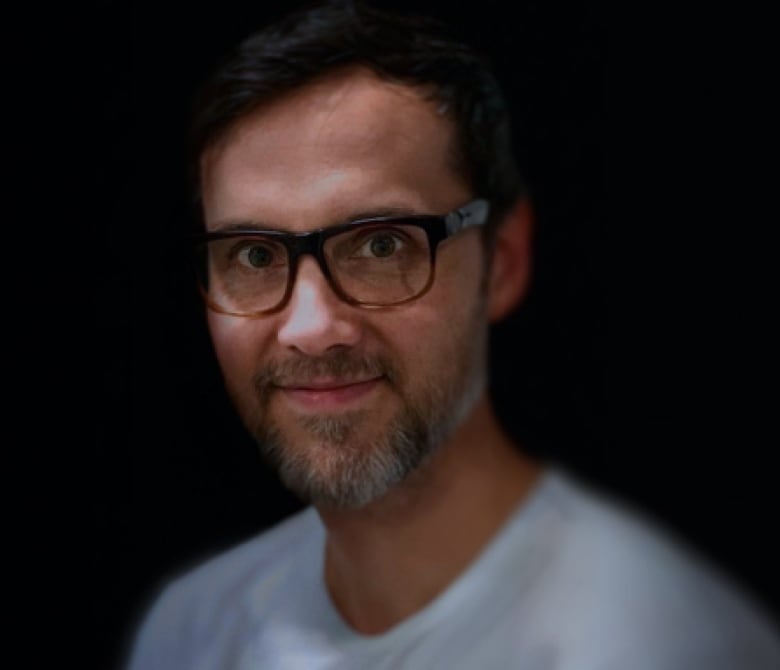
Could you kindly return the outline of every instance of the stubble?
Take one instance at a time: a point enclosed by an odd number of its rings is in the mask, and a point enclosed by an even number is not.
[[[361,356],[347,348],[338,348],[319,358],[302,357],[266,364],[253,379],[260,407],[248,425],[264,457],[277,472],[283,484],[304,501],[322,507],[356,509],[378,499],[424,465],[469,413],[485,388],[484,350],[486,334],[479,319],[472,319],[471,326],[456,339],[452,353],[437,356],[438,364],[432,366],[434,373],[415,390],[411,390],[407,378],[389,356]],[[381,426],[372,425],[378,413],[363,409],[335,414],[297,416],[297,434],[306,437],[293,439],[274,418],[270,406],[280,386],[304,383],[319,377],[342,379],[380,378],[400,401],[398,410]]]

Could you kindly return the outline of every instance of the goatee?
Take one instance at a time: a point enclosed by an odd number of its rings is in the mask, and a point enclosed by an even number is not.
[[[283,484],[304,501],[323,507],[340,508],[359,508],[380,497],[420,467],[432,455],[459,418],[459,412],[453,412],[452,384],[435,384],[425,388],[417,403],[403,398],[404,378],[391,359],[383,356],[361,356],[346,348],[338,348],[321,357],[297,357],[280,363],[271,362],[256,374],[253,381],[260,401],[260,409],[250,427],[264,457],[277,472]],[[365,430],[373,418],[368,410],[356,410],[336,414],[298,416],[298,425],[308,437],[294,444],[271,416],[270,402],[280,386],[303,385],[320,377],[347,381],[378,377],[403,401],[399,410],[378,432]]]

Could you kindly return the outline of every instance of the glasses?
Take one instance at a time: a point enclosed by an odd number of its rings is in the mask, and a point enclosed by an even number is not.
[[[367,308],[375,308],[399,305],[421,297],[433,283],[436,252],[439,243],[468,228],[484,225],[488,219],[489,203],[483,199],[476,199],[445,215],[418,215],[362,219],[322,229],[300,233],[251,229],[208,232],[195,236],[196,273],[200,290],[210,308],[221,313],[239,316],[260,317],[282,309],[292,294],[299,258],[307,253],[314,256],[333,290],[344,302]]]

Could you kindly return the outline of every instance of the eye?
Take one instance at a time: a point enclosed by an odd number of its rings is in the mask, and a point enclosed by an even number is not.
[[[389,257],[401,250],[404,246],[404,242],[399,235],[387,230],[375,231],[368,239],[366,239],[358,249],[356,255],[364,257],[385,258]]]
[[[282,263],[284,259],[284,255],[271,245],[267,243],[261,243],[254,240],[251,241],[247,240],[234,250],[234,256],[240,264],[250,269],[265,269]]]

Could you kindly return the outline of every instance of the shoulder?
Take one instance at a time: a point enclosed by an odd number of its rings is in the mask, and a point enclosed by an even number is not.
[[[549,620],[582,658],[595,652],[599,639],[607,644],[598,653],[613,653],[625,660],[636,654],[632,668],[676,668],[689,667],[730,668],[747,667],[759,668],[780,667],[780,641],[775,624],[735,579],[650,515],[565,472],[554,471],[544,492],[550,512],[556,518],[554,551],[543,582],[540,603],[559,603],[555,612],[540,604]],[[647,657],[647,667],[636,659]]]
[[[321,531],[320,523],[315,511],[310,508],[297,513],[258,535],[227,550],[205,559],[171,579],[162,594],[161,601],[165,602],[184,598],[190,600],[213,599],[228,595],[232,590],[245,588],[250,584],[269,577],[272,572],[289,565],[289,559],[300,554],[300,549],[305,545],[314,542]]]
[[[324,531],[315,510],[308,507],[258,535],[236,546],[205,559],[169,578],[164,582],[140,623],[132,654],[131,669],[171,668],[187,667],[182,654],[206,653],[200,640],[218,640],[221,631],[227,631],[244,620],[248,620],[247,611],[257,616],[262,609],[270,609],[285,585],[299,578],[305,560],[313,561],[322,554],[315,549],[323,541]]]

